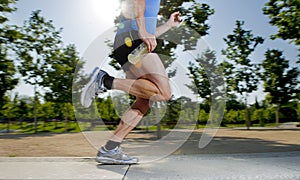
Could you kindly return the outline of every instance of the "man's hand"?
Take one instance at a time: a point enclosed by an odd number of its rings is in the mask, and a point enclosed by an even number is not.
[[[153,51],[154,51],[155,47],[156,49],[157,43],[156,38],[155,36],[151,34],[146,31],[139,31],[139,36],[141,39],[146,45],[149,53]]]
[[[169,20],[166,22],[168,26],[173,27],[175,27],[179,25],[182,21],[180,17],[180,15],[181,15],[179,11],[172,13],[170,16]]]
[[[182,21],[180,16],[180,12],[178,11],[173,13],[170,16],[169,20],[167,22],[160,26],[156,28],[155,35],[157,37],[161,36],[163,34],[169,30],[170,29],[174,27],[179,26]]]

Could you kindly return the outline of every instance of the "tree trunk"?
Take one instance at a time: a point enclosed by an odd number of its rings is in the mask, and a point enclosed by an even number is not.
[[[214,126],[214,116],[213,112],[214,114],[213,107],[210,102],[209,107],[210,105],[209,117],[208,121],[211,121],[209,122],[210,128],[213,128]]]
[[[55,129],[58,129],[58,120],[56,119],[54,120],[55,124]]]
[[[11,122],[10,118],[8,118],[7,127],[7,133],[11,132],[10,131],[10,120]]]
[[[20,128],[23,129],[23,119],[21,117],[19,120]]]
[[[36,85],[34,85],[34,128],[35,128],[34,132],[37,133],[37,121],[36,108],[37,110],[36,106],[37,102],[36,104],[37,97],[36,99]]]
[[[250,118],[250,114],[247,102],[247,94],[245,98],[245,103],[246,117],[246,124],[247,130],[250,130],[251,123],[249,122],[251,122]]]
[[[259,116],[260,120],[259,118],[260,126],[262,127],[266,126],[265,125],[263,114],[263,112],[259,112]]]
[[[146,132],[148,132],[148,116],[144,116],[143,120],[141,121],[141,125],[143,127],[143,130],[145,130]],[[145,128],[144,127],[145,127]]]
[[[65,120],[65,128],[64,126],[65,132],[68,132],[69,125],[69,121],[67,117]]]
[[[44,133],[46,131],[46,127],[48,120],[46,119],[44,119],[43,128]]]
[[[65,115],[65,128],[64,126],[65,132],[68,132],[69,126],[69,113],[67,103],[66,105],[65,112],[66,110]]]
[[[246,106],[246,122],[247,130],[250,130],[251,125],[251,121],[250,112],[248,106]]]
[[[160,139],[161,137],[161,124],[160,119],[161,121],[158,109],[158,102],[155,102],[155,106],[154,104],[155,107],[154,112],[156,120],[157,128],[157,139]]]
[[[279,115],[280,105],[277,105],[275,108],[276,122],[276,127],[279,127]]]

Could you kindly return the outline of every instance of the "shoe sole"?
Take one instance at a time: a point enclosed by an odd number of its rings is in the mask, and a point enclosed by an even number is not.
[[[119,160],[108,158],[106,158],[102,157],[101,159],[97,158],[96,159],[97,162],[102,164],[111,165],[127,165],[138,164],[138,162],[134,162]]]
[[[97,76],[100,70],[101,69],[97,67],[97,68],[94,69],[91,75],[90,80],[86,85],[83,90],[81,94],[81,103],[83,107],[87,108],[92,104],[90,103],[94,100],[91,100],[91,102],[87,104],[83,103],[85,102],[87,93],[92,84],[94,83],[95,79]]]

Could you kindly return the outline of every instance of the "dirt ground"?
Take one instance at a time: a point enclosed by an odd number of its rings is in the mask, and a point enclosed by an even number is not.
[[[197,130],[193,132],[188,140],[172,154],[196,154],[241,153],[279,152],[300,151],[300,129],[290,130],[286,130],[280,129],[276,130],[251,130],[219,129],[213,139],[205,148],[201,149],[198,148],[199,140],[204,130]],[[94,157],[98,149],[91,144],[83,133],[51,134],[24,135],[16,134],[10,134],[0,133],[0,157],[48,157],[57,156],[70,157]],[[156,136],[155,132],[147,133],[139,131],[140,132],[132,132],[128,137],[125,144],[134,144],[131,146],[139,145],[139,142],[146,143],[152,140],[156,140]]]

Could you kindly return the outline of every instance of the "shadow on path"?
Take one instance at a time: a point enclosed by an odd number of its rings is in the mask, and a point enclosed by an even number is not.
[[[287,131],[283,131],[281,132],[277,130],[274,138],[269,138],[274,140],[267,140],[268,132],[263,137],[259,137],[259,132],[253,131],[248,131],[249,134],[253,133],[252,136],[255,135],[255,137],[242,137],[237,133],[235,137],[234,130],[231,131],[230,135],[222,133],[216,135],[209,144],[205,147],[201,149],[198,147],[202,132],[195,131],[191,135],[177,150],[174,150],[173,154],[179,155],[194,154],[220,154],[243,153],[254,153],[275,152],[279,152],[300,151],[300,138],[299,136],[293,137],[294,138],[298,138],[299,140],[296,140],[297,144],[290,143],[287,141],[282,140],[283,133],[287,133]],[[131,153],[138,154],[143,154],[148,144],[152,142],[157,140],[154,132],[148,133],[146,138],[141,137],[140,132],[134,132],[134,134],[126,141],[125,146],[127,151]],[[172,144],[183,140],[177,139],[173,139],[165,145],[167,148],[168,144]],[[165,131],[161,134],[166,135],[170,132],[169,131]],[[274,132],[270,131],[270,135],[274,136]],[[180,137],[180,131],[179,131],[176,137]],[[163,149],[166,147],[157,147]]]

